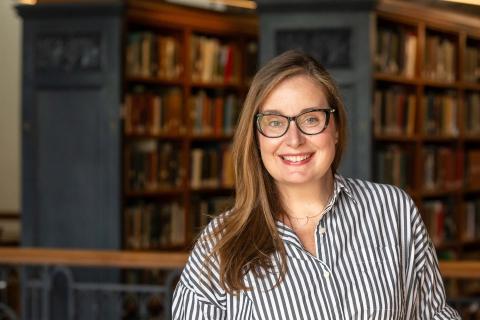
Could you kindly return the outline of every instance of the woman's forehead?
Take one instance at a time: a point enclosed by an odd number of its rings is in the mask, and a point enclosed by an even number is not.
[[[282,81],[270,91],[263,101],[259,106],[259,112],[276,112],[284,114],[288,113],[292,113],[296,114],[310,108],[321,108],[328,107],[328,101],[324,93],[324,88],[316,81],[310,77],[304,75],[300,75],[292,78],[288,78]]]

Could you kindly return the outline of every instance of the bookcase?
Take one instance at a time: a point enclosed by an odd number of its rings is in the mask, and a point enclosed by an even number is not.
[[[380,4],[375,13],[373,45],[373,105],[372,109],[373,163],[372,171],[375,180],[401,186],[410,193],[420,210],[435,245],[440,259],[479,259],[480,229],[480,20],[469,20],[466,16],[444,15],[412,5],[401,7],[390,6],[388,2]],[[466,291],[478,293],[479,285],[477,281],[475,286]]]
[[[201,227],[207,223],[210,214],[217,213],[231,205],[233,200],[233,169],[231,163],[231,141],[239,110],[248,89],[248,85],[257,67],[257,45],[258,24],[256,16],[249,14],[217,13],[200,9],[194,9],[148,0],[127,1],[124,32],[123,121],[123,153],[122,157],[123,193],[123,248],[131,250],[178,250],[187,249]]]

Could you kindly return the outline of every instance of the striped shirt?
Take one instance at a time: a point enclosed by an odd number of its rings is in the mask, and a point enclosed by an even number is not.
[[[446,304],[445,293],[434,248],[418,211],[410,197],[397,187],[336,176],[333,197],[325,213],[316,227],[315,237],[317,257],[306,251],[292,229],[278,220],[277,227],[286,249],[288,269],[284,281],[274,287],[277,277],[275,270],[267,272],[263,278],[257,278],[251,272],[245,275],[244,282],[252,289],[236,295],[226,293],[219,284],[218,267],[210,273],[203,268],[203,260],[211,251],[213,241],[201,236],[195,246],[175,290],[172,309],[173,319],[263,319],[267,320],[282,319],[407,319],[461,319],[456,311]],[[203,235],[209,235],[220,217],[213,220],[205,230]]]

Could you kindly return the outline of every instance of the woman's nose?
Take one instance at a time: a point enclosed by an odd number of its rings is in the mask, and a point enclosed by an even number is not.
[[[286,134],[285,135],[287,145],[291,146],[292,147],[296,147],[304,143],[305,137],[302,132],[301,132],[297,126],[296,122],[292,120]]]

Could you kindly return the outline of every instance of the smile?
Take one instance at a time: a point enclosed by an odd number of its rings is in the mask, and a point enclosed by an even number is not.
[[[287,161],[291,163],[298,163],[303,162],[308,159],[312,157],[313,153],[307,153],[309,154],[291,155],[280,155],[280,158],[285,161]]]

